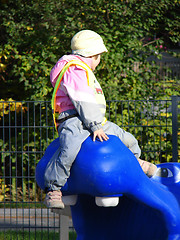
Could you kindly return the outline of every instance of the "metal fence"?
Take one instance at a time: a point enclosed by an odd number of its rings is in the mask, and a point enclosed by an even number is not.
[[[0,147],[1,145],[0,165],[0,239],[60,239],[61,226],[60,216],[52,212],[43,205],[44,194],[38,187],[35,180],[35,171],[36,165],[43,155],[46,148],[57,136],[53,123],[51,109],[49,101],[39,102],[25,101],[27,102],[3,101],[0,104]],[[148,161],[152,161],[157,164],[163,162],[178,161],[180,154],[180,144],[178,122],[180,118],[180,96],[173,96],[171,100],[165,100],[107,101],[107,118],[133,134],[138,140],[142,150],[142,158]],[[70,230],[74,231],[70,217],[69,224],[72,228]],[[71,239],[76,239],[76,235],[72,233]]]

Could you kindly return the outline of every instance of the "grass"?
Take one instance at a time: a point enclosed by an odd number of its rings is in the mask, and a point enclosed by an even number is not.
[[[6,203],[5,201],[4,203],[0,203],[0,208],[23,208],[21,209],[25,208],[23,209],[36,208],[42,208],[44,207],[45,209],[45,205],[43,203],[39,202],[8,202]]]
[[[0,240],[45,240],[43,239],[50,240],[60,240],[59,234],[58,232],[46,231],[13,231],[10,230],[6,231],[1,231],[0,234]],[[75,240],[76,238],[76,233],[74,232],[69,232],[69,240]]]

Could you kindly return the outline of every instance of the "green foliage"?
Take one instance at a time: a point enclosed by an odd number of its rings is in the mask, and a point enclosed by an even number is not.
[[[4,180],[0,178],[0,202],[4,201],[8,194],[7,194],[9,190],[8,186],[5,184]]]
[[[70,41],[73,35],[78,31],[82,29],[92,29],[102,35],[108,48],[109,52],[103,56],[102,61],[96,74],[102,85],[107,99],[143,99],[154,98],[158,99],[162,97],[168,97],[174,94],[174,88],[164,87],[164,82],[157,73],[158,66],[148,61],[148,57],[154,55],[159,58],[161,57],[161,51],[169,47],[173,48],[177,47],[180,37],[178,27],[179,17],[178,12],[179,2],[175,0],[152,0],[137,1],[139,0],[122,1],[116,0],[112,2],[104,0],[97,0],[93,1],[85,0],[81,1],[73,0],[52,1],[38,0],[23,1],[1,0],[1,25],[0,29],[1,35],[0,55],[1,59],[1,87],[0,92],[1,98],[6,99],[11,98],[15,100],[50,100],[52,89],[49,79],[50,71],[60,56],[70,51]],[[176,86],[178,80],[174,80]]]
[[[112,101],[108,102],[107,118],[112,121],[116,123],[125,130],[131,132],[137,139],[141,147],[142,153],[141,158],[150,161],[157,163],[164,162],[168,162],[172,161],[172,113],[168,111],[169,108],[172,104],[170,100],[146,100],[148,101],[141,100],[131,101],[128,100],[124,101]],[[180,138],[177,143],[180,144]]]
[[[20,231],[22,230],[9,230],[5,231],[1,231],[0,234],[0,239],[7,240],[17,240],[15,239],[24,240],[32,240],[37,239],[35,240],[47,239],[51,239],[58,240],[60,239],[59,234],[59,232],[50,231],[44,230],[36,230],[35,232],[26,230]],[[69,239],[71,240],[75,240],[77,236],[75,231],[71,231],[70,233],[69,231]]]

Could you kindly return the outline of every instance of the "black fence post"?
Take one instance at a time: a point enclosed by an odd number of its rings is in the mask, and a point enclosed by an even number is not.
[[[178,101],[180,100],[180,96],[172,96],[172,152],[173,162],[178,162]]]

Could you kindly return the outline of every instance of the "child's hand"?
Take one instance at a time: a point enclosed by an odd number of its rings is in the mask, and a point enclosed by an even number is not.
[[[106,142],[109,138],[104,132],[102,128],[93,132],[93,141],[97,140],[96,139],[97,136],[99,138],[102,143],[104,139]]]

